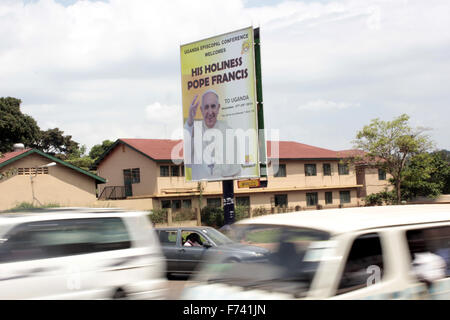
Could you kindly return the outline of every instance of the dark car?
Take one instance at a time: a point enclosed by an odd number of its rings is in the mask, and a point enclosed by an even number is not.
[[[155,228],[160,240],[161,245],[167,262],[167,273],[169,277],[172,274],[190,274],[195,273],[201,263],[205,262],[210,256],[219,257],[224,262],[237,262],[254,259],[262,258],[269,252],[266,249],[259,247],[242,244],[235,242],[219,231],[211,227],[168,227],[166,228]],[[192,235],[197,235],[199,239],[199,244],[195,245],[191,245],[189,239],[197,237]]]

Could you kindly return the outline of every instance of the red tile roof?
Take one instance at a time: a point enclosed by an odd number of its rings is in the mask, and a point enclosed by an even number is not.
[[[283,159],[323,159],[338,158],[337,152],[327,149],[317,147],[296,142],[288,141],[278,141],[278,147],[279,151],[278,158]],[[275,147],[276,142],[272,141],[267,141],[267,154],[268,158],[273,158],[277,156],[275,150],[272,151],[272,147]]]
[[[0,155],[0,164],[18,156],[21,154],[22,154],[32,149],[28,148],[23,150],[6,153],[3,153],[1,157]]]
[[[330,159],[339,158],[338,152],[327,149],[320,148],[296,142],[288,141],[280,141],[278,143],[279,153],[278,158],[283,159]],[[180,143],[182,143],[182,140],[152,139],[118,139],[121,141],[155,160],[167,160],[172,159],[171,155],[172,149]],[[269,158],[276,157],[275,150],[272,153],[272,147],[275,147],[275,142],[271,141],[267,141],[267,154]],[[183,153],[181,149],[180,156],[175,158],[182,159]]]
[[[119,139],[127,144],[155,160],[167,160],[172,158],[171,156],[172,150],[177,144],[182,143],[183,140],[154,139]],[[182,150],[181,153],[177,159],[182,159],[183,155]]]

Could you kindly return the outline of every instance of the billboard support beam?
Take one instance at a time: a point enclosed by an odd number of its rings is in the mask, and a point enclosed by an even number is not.
[[[235,216],[234,195],[234,180],[222,180],[223,198],[224,220],[224,225],[230,225],[234,223],[235,221]]]

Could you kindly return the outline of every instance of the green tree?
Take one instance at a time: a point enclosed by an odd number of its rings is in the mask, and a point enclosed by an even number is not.
[[[424,134],[425,129],[421,128],[412,128],[408,123],[410,117],[404,114],[390,121],[382,121],[377,118],[372,120],[369,125],[364,126],[362,130],[358,132],[354,141],[355,147],[365,152],[365,157],[355,157],[357,161],[364,161],[375,167],[383,169],[393,177],[392,182],[394,186],[396,197],[396,202],[399,203],[401,199],[401,186],[404,179],[404,172],[407,161],[412,157],[418,154],[425,152],[431,148],[432,144],[428,136]]]
[[[448,193],[450,186],[450,163],[444,152],[434,152],[432,153],[424,153],[416,155],[409,160],[405,168],[404,175],[403,174],[404,179],[401,187],[402,191],[402,197],[406,199],[411,199],[415,197],[420,196],[435,198],[444,193]]]
[[[80,151],[80,147],[78,143],[72,140],[72,136],[68,135],[64,135],[64,131],[59,130],[59,128],[53,128],[45,131],[41,131],[39,141],[33,146],[36,148],[44,152],[57,157],[63,160],[67,159],[72,155],[79,155]]]
[[[81,147],[75,150],[67,156],[67,158],[65,161],[69,163],[87,171],[89,171],[94,162],[95,161],[86,154],[86,149],[87,149],[85,145],[82,145]]]
[[[40,134],[40,129],[36,122],[32,117],[22,113],[20,109],[21,100],[11,97],[5,97],[7,98],[0,97],[0,152],[11,152],[15,143],[22,143],[26,146],[31,146],[35,144],[39,138]]]
[[[110,146],[114,144],[114,142],[110,140],[105,140],[100,144],[94,145],[91,149],[89,153],[89,156],[92,160],[96,161]]]

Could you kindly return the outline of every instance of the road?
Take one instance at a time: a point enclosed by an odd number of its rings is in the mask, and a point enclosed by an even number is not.
[[[183,289],[185,285],[189,284],[191,282],[185,277],[180,277],[182,276],[178,277],[174,277],[169,280],[169,289],[168,298],[166,299],[172,300],[180,299],[179,298]]]

